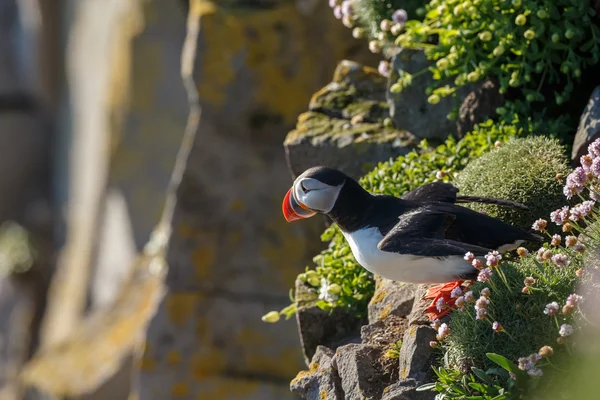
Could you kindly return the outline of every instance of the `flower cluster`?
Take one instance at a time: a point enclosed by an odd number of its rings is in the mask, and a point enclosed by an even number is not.
[[[534,353],[527,357],[518,358],[518,365],[519,369],[526,371],[529,375],[534,377],[538,377],[543,375],[543,371],[537,367],[538,362],[544,358],[538,353]]]

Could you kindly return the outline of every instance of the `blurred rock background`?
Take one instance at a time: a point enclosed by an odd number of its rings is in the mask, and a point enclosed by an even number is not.
[[[263,324],[259,318],[267,311],[285,306],[294,279],[321,247],[322,219],[288,226],[280,215],[280,200],[292,181],[282,144],[315,93],[331,80],[338,61],[348,59],[372,67],[379,61],[332,16],[324,0],[207,1],[199,0],[0,0],[0,309],[0,400],[25,399],[292,399],[288,381],[304,366],[295,323]],[[183,46],[188,26],[200,28],[188,41],[196,56],[191,67],[202,113],[192,148],[181,147],[191,106],[181,76]],[[180,186],[173,173],[177,160],[184,168]]]

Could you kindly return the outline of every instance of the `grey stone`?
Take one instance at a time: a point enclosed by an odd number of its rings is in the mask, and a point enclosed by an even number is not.
[[[462,137],[467,133],[473,130],[474,126],[479,123],[483,122],[496,115],[496,109],[504,104],[504,96],[499,93],[499,89],[497,83],[487,80],[474,90],[467,95],[460,108],[456,126],[458,136]]]
[[[299,281],[296,281],[296,298],[299,304],[296,317],[302,349],[305,361],[308,365],[319,345],[324,345],[334,350],[338,347],[351,343],[360,343],[360,332],[361,326],[367,323],[366,318],[357,318],[355,314],[344,310],[341,308],[336,308],[331,312],[324,311],[315,305],[316,295],[312,292],[303,284]]]
[[[442,99],[437,105],[428,104],[426,90],[433,80],[431,73],[428,71],[412,79],[412,84],[400,93],[395,94],[388,91],[388,102],[390,106],[390,113],[396,127],[410,132],[418,138],[445,140],[450,133],[456,132],[456,123],[447,119],[447,114],[462,102],[471,89],[466,86],[457,90],[455,97],[450,96]],[[393,71],[401,70],[413,74],[428,68],[432,64],[421,51],[404,49],[392,58]],[[396,82],[395,73],[390,80],[390,85]]]
[[[587,153],[587,149],[588,145],[598,138],[600,137],[600,85],[593,90],[587,105],[582,115],[581,116],[577,132],[574,140],[571,157],[578,162],[581,156]]]
[[[416,146],[415,137],[408,132],[384,125],[384,121],[389,115],[389,108],[386,98],[386,90],[387,80],[374,69],[350,61],[344,60],[338,64],[332,82],[314,94],[310,102],[308,111],[300,115],[295,129],[288,133],[284,143],[287,160],[290,171],[294,177],[315,165],[325,165],[340,169],[353,178],[358,178],[381,162],[407,153]]]
[[[385,318],[390,315],[394,315],[402,317],[409,315],[412,309],[415,296],[415,292],[417,285],[401,282],[397,282],[383,278],[378,278],[374,295],[370,301],[368,307],[369,322],[372,323]]]
[[[342,388],[345,394],[345,400],[372,400],[379,399],[383,390],[387,385],[383,376],[379,362],[382,354],[382,349],[376,346],[356,344],[350,344],[339,348],[336,352],[335,361],[339,375],[341,379]]]
[[[361,328],[361,338],[363,343],[381,346],[386,346],[397,342],[402,339],[404,332],[408,325],[408,319],[404,317],[400,317],[395,315],[389,315],[388,317],[382,320],[366,325]]]
[[[405,332],[399,358],[400,366],[400,379],[405,379],[411,377],[423,377],[430,372],[430,358],[432,353],[432,349],[429,344],[431,341],[435,340],[436,332],[431,327],[423,325],[411,325]]]
[[[415,299],[413,307],[411,312],[409,316],[409,325],[427,325],[431,322],[429,318],[426,314],[426,310],[431,304],[431,300],[424,300],[427,289],[435,285],[418,285],[415,291],[414,295]]]
[[[435,397],[435,393],[431,391],[419,391],[415,390],[422,384],[418,381],[411,378],[401,381],[389,386],[385,389],[381,400],[433,400]]]
[[[310,364],[308,371],[302,371],[291,381],[290,388],[291,392],[298,395],[303,399],[310,400],[320,400],[324,399],[331,400],[340,400],[344,399],[340,378],[334,366],[333,362],[334,352],[330,349],[324,346],[318,346],[315,354]]]

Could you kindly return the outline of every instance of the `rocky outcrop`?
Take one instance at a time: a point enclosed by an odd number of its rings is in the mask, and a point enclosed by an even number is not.
[[[300,174],[308,168],[317,165],[325,165],[337,168],[356,178],[371,170],[378,162],[387,160],[409,152],[415,145],[415,137],[407,131],[393,128],[387,119],[389,115],[389,107],[386,101],[386,93],[387,79],[379,74],[375,69],[346,60],[339,63],[332,82],[314,94],[309,104],[308,111],[300,115],[295,129],[288,134],[284,143],[288,164],[294,177]]]
[[[579,124],[573,145],[571,157],[575,162],[579,162],[579,158],[583,155],[587,153],[587,148],[590,143],[600,137],[600,87],[598,85],[592,93],[583,114],[581,115]]]
[[[460,107],[456,124],[457,134],[461,137],[473,130],[475,125],[495,116],[497,108],[501,107],[504,103],[504,96],[500,94],[498,84],[488,79],[478,87],[469,93],[465,98]]]
[[[439,141],[445,140],[449,134],[456,132],[456,123],[446,117],[457,105],[461,103],[472,88],[464,87],[457,90],[455,97],[442,98],[438,104],[428,104],[427,88],[433,83],[433,78],[430,72],[426,71],[413,78],[410,85],[397,94],[388,91],[388,101],[394,125],[410,132],[419,139],[431,139]],[[431,64],[422,51],[403,49],[392,58],[392,71],[400,70],[412,74],[416,74],[428,68]],[[396,82],[398,76],[396,72],[391,75],[390,85]]]
[[[429,342],[435,339],[435,330],[430,327],[425,311],[429,303],[421,299],[425,293],[426,286],[409,284],[404,284],[377,278],[376,292],[369,306],[369,324],[362,326],[360,342],[329,348],[318,346],[308,370],[300,372],[290,385],[293,392],[308,400],[341,399],[429,400],[434,398],[434,393],[416,391],[417,387],[431,380],[432,349]]]

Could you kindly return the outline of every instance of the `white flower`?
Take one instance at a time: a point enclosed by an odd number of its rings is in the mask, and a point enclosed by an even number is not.
[[[332,285],[331,284],[326,278],[322,278],[321,281],[321,286],[319,289],[319,299],[329,302],[333,302],[337,300],[339,295],[331,293],[330,289]]]
[[[442,339],[448,336],[450,332],[450,330],[449,326],[445,323],[442,323],[438,329],[438,336],[441,340]]]
[[[557,254],[553,256],[552,255],[551,261],[558,267],[564,267],[570,264],[570,261],[566,255],[562,254]]]
[[[554,316],[558,313],[559,307],[558,303],[556,302],[551,302],[545,306],[544,313],[545,314],[549,316]]]
[[[464,259],[468,262],[472,262],[475,258],[474,254],[471,252],[467,252],[466,254],[465,252]]]
[[[437,330],[440,326],[440,321],[441,320],[437,319],[432,322],[431,323],[430,325],[432,328]]]
[[[560,336],[565,337],[570,336],[573,332],[574,330],[572,326],[568,324],[562,324],[559,330],[559,332]]]
[[[489,268],[485,268],[479,272],[477,279],[480,282],[486,282],[490,280],[492,276],[493,273],[491,269]]]
[[[474,301],[474,296],[472,291],[469,291],[464,294],[464,298],[465,302],[470,303]]]

